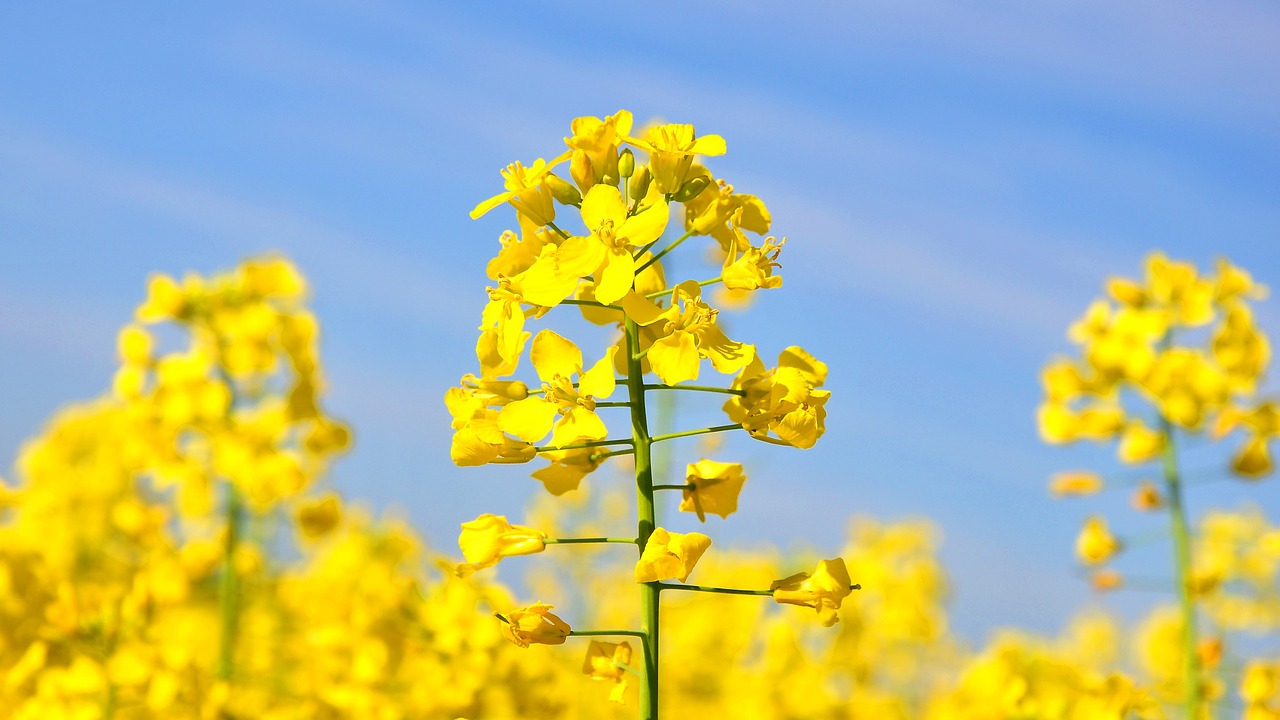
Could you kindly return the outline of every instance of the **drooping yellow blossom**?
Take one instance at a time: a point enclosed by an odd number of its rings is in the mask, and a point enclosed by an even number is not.
[[[604,460],[602,448],[576,448],[567,450],[549,451],[542,453],[542,457],[551,461],[550,465],[533,472],[531,476],[542,483],[548,492],[557,496],[578,488],[582,480],[597,469]]]
[[[1104,518],[1097,516],[1091,516],[1086,521],[1076,541],[1076,553],[1081,562],[1087,565],[1099,565],[1105,563],[1121,550],[1122,546],[1120,542],[1110,531]]]
[[[548,162],[540,158],[527,168],[519,162],[512,163],[502,170],[506,191],[479,203],[470,213],[471,219],[477,219],[504,202],[511,204],[520,214],[526,216],[538,226],[543,226],[555,220],[555,212],[552,194],[546,180],[552,169],[569,158],[571,153],[567,152]]]
[[[642,138],[626,137],[625,142],[649,152],[649,167],[658,191],[668,194],[676,193],[686,181],[696,155],[713,156],[723,155],[726,151],[725,141],[720,135],[705,135],[697,138],[693,125],[685,124],[668,124],[648,128]]]
[[[804,606],[815,609],[822,625],[828,628],[840,620],[836,612],[840,607],[843,599],[851,593],[850,578],[843,558],[821,561],[812,573],[801,572],[773,582],[770,586],[775,602]]]
[[[827,371],[826,365],[801,348],[793,346],[780,352],[778,366],[767,371],[757,355],[735,378],[731,387],[743,394],[726,402],[723,408],[732,421],[740,424],[754,437],[765,440],[771,432],[787,444],[800,448],[811,448],[825,431],[826,403],[830,393],[819,389],[825,382]]]
[[[711,545],[711,539],[704,534],[693,532],[685,534],[669,532],[660,526],[654,530],[648,539],[640,559],[635,566],[635,579],[636,583],[653,582],[675,578],[684,583],[699,559]]]
[[[725,518],[737,510],[738,498],[746,479],[742,464],[736,463],[725,463],[704,459],[687,466],[686,483],[679,511],[696,513],[700,521],[705,522],[705,514],[709,512]]]
[[[589,645],[582,669],[583,673],[596,680],[607,680],[615,683],[610,693],[610,701],[617,703],[624,703],[624,696],[629,684],[629,673],[626,668],[632,663],[632,649],[630,644],[626,642],[614,643],[592,640]]]
[[[582,370],[582,353],[574,343],[548,329],[543,329],[533,340],[530,357],[544,386],[542,393],[506,404],[497,415],[497,425],[503,431],[525,442],[537,442],[552,431],[555,445],[563,446],[582,441],[595,441],[606,438],[608,428],[595,412],[596,398],[609,398],[616,386],[614,371],[614,354],[617,348],[612,348],[588,370]],[[575,374],[579,378],[575,388],[573,380]]]
[[[482,514],[474,520],[462,524],[458,542],[467,563],[456,566],[455,573],[458,577],[465,577],[481,569],[494,566],[504,557],[539,553],[545,549],[545,534],[535,529],[509,524],[505,517],[491,514]]]
[[[1050,496],[1057,498],[1068,496],[1083,496],[1095,494],[1101,491],[1103,484],[1102,478],[1095,473],[1086,471],[1074,471],[1055,474],[1051,479],[1049,486]]]
[[[549,611],[554,606],[538,602],[532,605],[510,611],[506,616],[507,622],[501,623],[500,628],[504,637],[519,647],[526,648],[531,644],[547,644],[554,645],[563,644],[571,629],[568,623]]]
[[[753,195],[736,193],[734,187],[721,178],[705,190],[685,203],[685,230],[701,235],[710,234],[717,242],[721,252],[727,255],[734,250],[741,252],[746,251],[750,245],[742,230],[762,235],[768,232],[772,221],[771,214],[760,199]],[[696,163],[688,173],[689,177],[701,176],[710,178],[710,172]]]

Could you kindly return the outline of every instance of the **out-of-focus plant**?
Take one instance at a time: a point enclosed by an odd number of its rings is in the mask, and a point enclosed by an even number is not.
[[[712,176],[697,158],[725,154],[725,141],[718,135],[697,135],[692,125],[660,124],[632,137],[632,115],[624,110],[605,118],[581,117],[573,121],[566,151],[549,162],[515,163],[503,171],[505,191],[475,206],[473,219],[505,203],[515,208],[521,233],[504,232],[499,253],[486,267],[491,280],[477,347],[480,375],[467,375],[446,396],[455,431],[451,454],[457,465],[531,461],[540,454],[552,462],[533,474],[556,496],[571,490],[609,458],[628,456],[633,462],[639,529],[634,537],[552,537],[488,514],[464,525],[459,542],[468,562],[458,570],[466,574],[511,555],[541,552],[550,544],[624,543],[637,545],[641,556],[633,569],[643,610],[638,629],[573,629],[541,603],[500,615],[507,637],[519,645],[564,643],[568,636],[615,636],[639,642],[640,716],[656,719],[659,707],[660,593],[665,590],[764,596],[815,610],[822,625],[831,626],[852,585],[843,559],[821,560],[812,572],[794,573],[761,590],[685,584],[712,540],[703,533],[675,533],[659,525],[655,493],[668,489],[682,492],[681,511],[726,517],[735,511],[746,476],[741,465],[704,460],[690,464],[683,484],[655,484],[651,447],[657,442],[703,434],[745,429],[755,440],[810,449],[824,432],[827,366],[796,346],[783,351],[775,368],[767,368],[752,345],[729,339],[717,322],[718,310],[704,300],[703,288],[717,284],[742,293],[781,286],[776,270],[783,242],[769,236],[755,245],[747,234],[767,234],[772,219],[763,202]],[[729,424],[660,434],[653,432],[647,393],[671,391],[726,393]],[[617,325],[622,331],[617,342],[589,361],[575,343],[546,327],[533,336],[525,325],[562,305],[578,305],[587,321]],[[723,260],[719,276],[667,286],[662,259],[693,236],[705,236]],[[621,701],[632,670],[630,643],[591,643],[583,671],[597,678],[613,677],[621,686],[611,697]],[[621,408],[629,413],[629,436],[612,437],[598,409]],[[718,373],[734,376],[729,387],[695,385],[705,358]],[[526,348],[541,388],[513,379]],[[557,224],[557,206],[569,208],[582,229],[569,232]],[[658,249],[678,205],[684,231]],[[571,183],[553,172],[567,162]],[[627,399],[610,400],[621,385]]]
[[[1115,441],[1120,462],[1137,466],[1159,463],[1161,485],[1146,480],[1135,489],[1131,505],[1141,512],[1168,512],[1179,611],[1166,622],[1177,642],[1154,663],[1164,670],[1175,657],[1176,672],[1156,672],[1166,693],[1180,694],[1188,718],[1201,717],[1206,699],[1220,695],[1219,684],[1205,673],[1215,664],[1214,639],[1201,632],[1205,612],[1217,622],[1239,625],[1245,613],[1233,596],[1219,592],[1224,580],[1266,577],[1274,582],[1274,560],[1260,547],[1248,550],[1250,571],[1241,571],[1240,544],[1226,538],[1238,534],[1238,516],[1208,516],[1198,539],[1193,532],[1185,502],[1186,479],[1178,453],[1179,444],[1193,435],[1217,439],[1237,429],[1247,436],[1229,464],[1232,473],[1253,481],[1274,469],[1268,444],[1280,429],[1274,402],[1258,400],[1257,390],[1270,358],[1270,342],[1255,325],[1249,303],[1266,295],[1247,272],[1220,258],[1213,273],[1203,273],[1194,266],[1156,253],[1147,258],[1145,279],[1112,278],[1107,285],[1107,297],[1094,302],[1070,331],[1070,339],[1080,346],[1080,357],[1055,359],[1043,371],[1045,400],[1039,411],[1039,429],[1047,442]],[[1101,568],[1125,547],[1101,515],[1089,517],[1075,544],[1079,561],[1091,568]],[[1107,484],[1095,472],[1079,471],[1056,476],[1049,487],[1055,496],[1086,495],[1100,491]],[[1123,578],[1112,569],[1096,570],[1093,584],[1103,590],[1122,586]]]

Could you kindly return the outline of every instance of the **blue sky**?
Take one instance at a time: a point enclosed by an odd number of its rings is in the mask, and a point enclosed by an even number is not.
[[[891,3],[826,3],[781,13],[773,3],[539,4],[340,2],[222,5],[13,3],[0,10],[0,336],[5,412],[0,415],[0,457],[9,458],[55,408],[100,393],[110,383],[115,333],[142,297],[148,272],[220,271],[251,254],[277,249],[294,259],[311,280],[324,334],[333,412],[356,425],[359,447],[336,468],[333,481],[350,495],[402,508],[439,548],[450,552],[458,523],[488,510],[515,516],[538,487],[517,468],[456,469],[449,462],[444,390],[474,368],[473,340],[486,285],[482,267],[513,218],[502,210],[471,222],[469,208],[500,189],[499,167],[561,152],[571,118],[630,109],[638,118],[688,122],[727,138],[729,153],[710,164],[715,173],[767,201],[786,244],[782,287],[728,323],[737,339],[756,342],[768,358],[790,343],[805,346],[831,365],[828,435],[809,453],[733,441],[719,457],[745,459],[752,477],[739,514],[706,530],[717,542],[839,547],[849,515],[929,516],[941,524],[955,588],[954,619],[972,638],[1009,623],[1052,632],[1090,596],[1072,570],[1070,546],[1083,516],[1101,510],[1138,534],[1153,523],[1126,513],[1123,496],[1069,504],[1048,500],[1043,482],[1055,470],[1081,465],[1113,468],[1106,449],[1044,447],[1034,432],[1038,369],[1053,353],[1069,351],[1064,331],[1113,274],[1134,275],[1152,248],[1205,265],[1221,253],[1280,288],[1280,10],[1270,3],[942,3],[923,0]],[[1192,510],[1255,500],[1280,521],[1280,497],[1272,481],[1249,487],[1227,482],[1194,491]],[[1280,335],[1274,300],[1259,311],[1265,330]],[[1212,467],[1219,453],[1203,448],[1187,464]],[[1150,598],[1119,597],[1110,605],[1135,610]],[[697,460],[690,443],[676,445],[678,462]]]

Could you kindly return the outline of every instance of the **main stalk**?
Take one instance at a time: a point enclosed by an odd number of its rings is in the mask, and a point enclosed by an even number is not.
[[[638,514],[638,546],[642,554],[656,525],[651,448],[651,438],[648,427],[638,325],[628,317],[625,322],[627,360],[627,383],[630,399]],[[660,583],[646,583],[641,586],[642,629],[644,648],[645,680],[640,689],[640,703],[641,717],[645,720],[658,720],[658,696]]]

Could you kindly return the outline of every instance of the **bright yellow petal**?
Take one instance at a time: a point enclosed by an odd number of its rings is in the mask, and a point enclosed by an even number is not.
[[[560,245],[556,253],[559,272],[564,275],[576,277],[584,277],[592,274],[599,268],[604,259],[606,250],[603,244],[593,236],[579,237],[575,236],[564,240]]]
[[[512,197],[513,193],[509,192],[505,192],[500,194],[479,203],[470,213],[471,219],[477,219],[499,205],[503,204]]]
[[[621,226],[626,218],[627,209],[618,188],[609,185],[599,184],[592,187],[583,198],[581,212],[584,223],[589,231],[594,231],[605,220],[613,221],[616,226]]]
[[[582,395],[597,398],[608,398],[616,388],[616,381],[614,369],[614,357],[618,350],[618,346],[612,346],[607,350],[606,355],[580,376],[578,392]]]
[[[530,358],[542,382],[550,382],[557,376],[570,377],[582,368],[582,355],[578,347],[567,339],[548,329],[543,329],[534,337],[530,353]]]
[[[713,134],[697,138],[693,144],[689,149],[690,152],[706,156],[717,156],[725,154],[726,150],[726,143],[722,136]]]
[[[641,326],[647,326],[657,321],[663,317],[666,310],[635,291],[630,291],[620,300],[620,304],[625,312],[626,316]]]
[[[629,251],[624,250],[620,252],[607,252],[596,286],[595,294],[598,301],[607,304],[614,304],[630,291],[634,280],[634,272],[635,264]]]
[[[695,341],[691,333],[684,331],[678,331],[654,342],[647,355],[653,372],[668,385],[674,385],[682,381],[697,379],[699,370],[699,357]]]
[[[553,307],[572,294],[579,280],[576,275],[562,274],[558,268],[554,248],[548,246],[538,260],[526,270],[513,279],[513,283],[518,286],[524,301],[544,307]]]
[[[561,417],[559,421],[555,424],[552,443],[556,446],[562,446],[576,444],[580,442],[602,440],[607,436],[607,428],[599,416],[583,407],[573,407],[570,411]]]
[[[706,324],[698,332],[698,346],[700,354],[710,359],[717,372],[728,374],[735,373],[749,364],[755,357],[755,346],[729,340],[716,324]]]
[[[617,234],[621,237],[625,237],[632,246],[638,248],[648,244],[661,236],[665,229],[669,220],[669,206],[663,201],[654,204],[642,210],[635,215],[625,220]]]
[[[541,397],[530,397],[507,405],[499,412],[497,423],[501,430],[526,442],[536,442],[544,438],[551,429],[556,417],[558,408],[554,402],[550,402]]]

